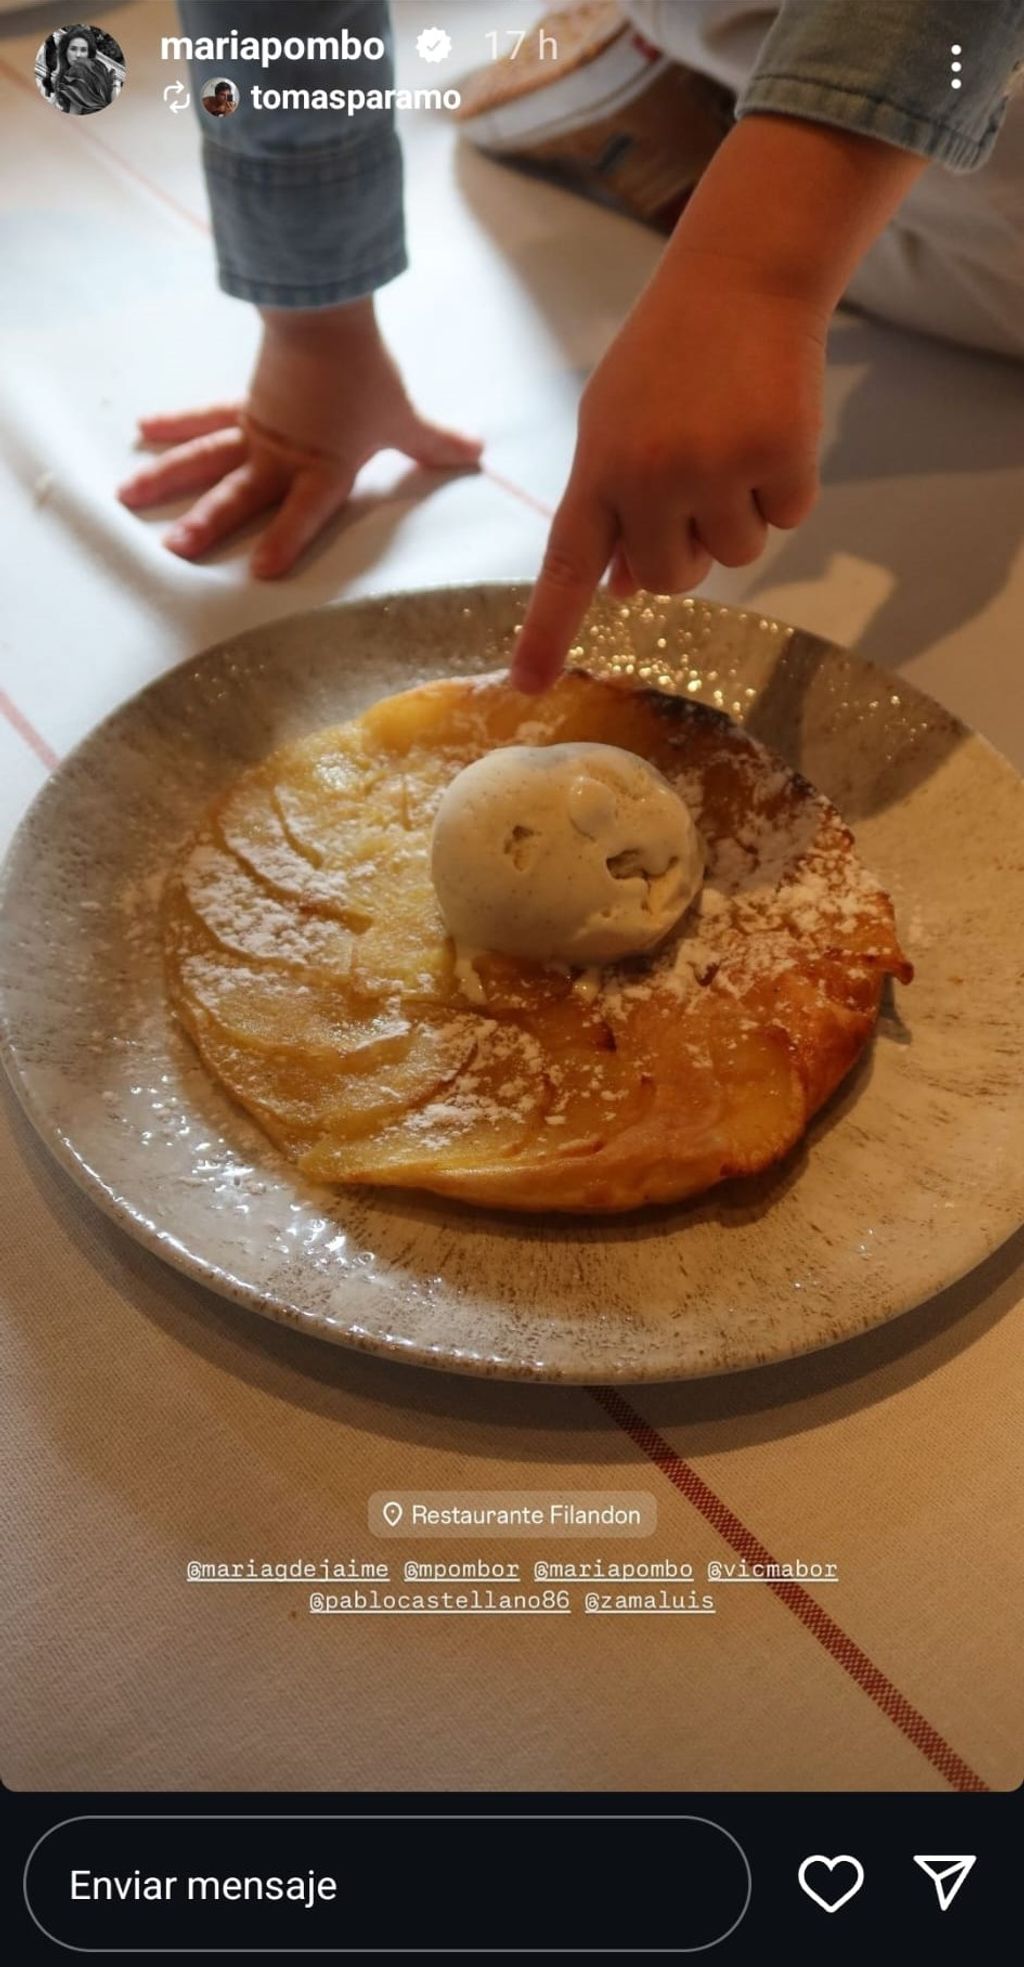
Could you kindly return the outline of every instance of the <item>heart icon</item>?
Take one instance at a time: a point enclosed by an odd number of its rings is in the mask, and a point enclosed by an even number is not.
[[[395,1527],[401,1520],[404,1514],[403,1507],[398,1501],[389,1501],[382,1506],[382,1514],[387,1524],[391,1527]]]
[[[798,1870],[798,1881],[804,1892],[828,1913],[835,1913],[860,1890],[864,1880],[864,1868],[857,1859],[848,1854],[843,1854],[830,1858],[820,1854],[815,1854],[804,1859]],[[808,1874],[812,1867],[824,1867],[830,1876],[828,1880],[820,1880],[823,1886],[838,1887],[842,1881],[836,1879],[834,1875],[838,1866],[848,1868],[848,1872],[853,1874],[853,1881],[836,1895],[825,1896],[808,1881]]]

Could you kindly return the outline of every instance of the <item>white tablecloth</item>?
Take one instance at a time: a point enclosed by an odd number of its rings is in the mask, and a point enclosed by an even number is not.
[[[1021,1780],[1021,1686],[1016,1654],[1022,1312],[1018,1248],[1004,1251],[936,1302],[836,1352],[733,1379],[632,1392],[606,1405],[587,1391],[504,1388],[402,1370],[270,1327],[166,1270],[99,1217],[59,1172],[5,1099],[0,1224],[7,1419],[0,1507],[11,1588],[5,1593],[3,1775],[13,1787],[377,1788],[1010,1787]],[[174,31],[171,5],[135,1],[103,12],[129,60],[126,90],[103,117],[58,118],[31,84],[39,16],[4,18],[0,48],[4,612],[0,648],[0,818],[8,833],[53,764],[118,700],[226,632],[346,594],[534,573],[571,454],[578,389],[654,262],[659,243],[635,225],[457,150],[451,126],[427,115],[405,119],[412,270],[381,296],[383,321],[422,408],[487,438],[482,474],[408,482],[400,459],[378,460],[324,547],[285,584],[249,584],[242,543],[191,567],[162,550],[160,518],[131,516],[111,496],[129,463],[134,416],[239,390],[255,335],[250,311],[215,290],[194,122],[164,109],[159,34]],[[706,591],[843,640],[924,687],[1024,763],[1020,625],[1024,596],[1024,371],[850,318],[836,324],[829,368],[823,498],[800,533],[778,537],[757,567],[715,574]],[[184,1578],[187,1560],[379,1555],[366,1529],[366,1498],[378,1488],[466,1488],[647,1488],[659,1501],[658,1551],[702,1564],[759,1550],[837,1559],[841,1583],[804,1599],[766,1587],[734,1592],[717,1620],[433,1620],[311,1619],[292,1585],[194,1588]],[[453,70],[484,57],[483,29],[522,22],[516,5],[462,8]],[[398,7],[402,64],[425,9]]]

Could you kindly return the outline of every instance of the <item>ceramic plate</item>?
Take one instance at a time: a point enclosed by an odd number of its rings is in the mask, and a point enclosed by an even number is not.
[[[327,1191],[305,1183],[207,1077],[167,1014],[161,979],[157,905],[166,864],[200,811],[237,771],[285,740],[355,714],[374,698],[438,674],[487,670],[505,663],[526,590],[489,586],[408,594],[319,610],[239,635],[165,675],[103,723],[51,778],[18,832],[3,878],[0,979],[6,1065],[31,1119],[63,1164],[130,1234],[188,1274],[259,1312],[324,1338],[438,1368],[523,1380],[633,1382],[714,1374],[779,1360],[842,1340],[908,1309],[963,1275],[1013,1231],[1024,1213],[1019,1065],[1024,1049],[1018,970],[1024,935],[1024,794],[1014,770],[986,743],[901,679],[796,629],[696,599],[597,604],[582,639],[589,659],[727,709],[831,796],[855,829],[862,855],[893,895],[916,982],[888,997],[873,1048],[794,1153],[769,1175],[727,1185],[694,1204],[602,1221],[509,1216],[390,1191]]]

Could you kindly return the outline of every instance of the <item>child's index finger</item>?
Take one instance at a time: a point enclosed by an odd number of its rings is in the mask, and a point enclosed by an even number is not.
[[[539,694],[551,685],[562,669],[567,654],[610,557],[616,536],[615,515],[592,498],[573,493],[571,487],[555,515],[540,572],[516,644],[510,668],[511,686],[526,693]]]

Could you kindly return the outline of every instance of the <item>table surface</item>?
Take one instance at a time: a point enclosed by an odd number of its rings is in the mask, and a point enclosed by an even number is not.
[[[3,1617],[4,1781],[24,1789],[1006,1789],[1021,1781],[1022,1691],[1013,1638],[1019,1606],[1022,1291],[1020,1238],[937,1299],[862,1339],[789,1365],[693,1384],[602,1393],[493,1385],[402,1369],[266,1324],[166,1269],[105,1221],[64,1177],[4,1096],[0,1228],[7,1417],[1,1506],[11,1584]],[[165,112],[158,36],[176,29],[166,0],[136,1],[104,12],[128,56],[128,85],[107,116],[59,119],[32,87],[32,56],[49,23],[38,8],[0,22],[4,266],[0,400],[7,605],[0,643],[0,817],[5,835],[66,750],[128,693],[228,632],[342,596],[470,580],[532,577],[571,455],[577,393],[657,258],[658,241],[638,226],[457,148],[452,127],[429,114],[404,119],[412,270],[380,297],[385,328],[424,411],[486,437],[480,474],[428,477],[389,455],[372,464],[323,548],[284,584],[249,583],[243,543],[189,567],[159,545],[167,512],[140,519],[111,497],[130,460],[134,416],[238,392],[254,342],[253,312],[215,289],[194,119]],[[799,533],[776,536],[756,567],[715,573],[703,590],[846,642],[941,699],[1021,765],[1024,752],[1019,626],[1024,598],[1024,374],[1014,365],[841,316],[830,344],[823,496]],[[397,1579],[407,1551],[369,1534],[366,1499],[377,1490],[643,1489],[657,1500],[658,1532],[643,1544],[574,1542],[558,1555],[690,1562],[701,1588],[709,1562],[834,1562],[837,1582],[721,1590],[715,1618],[588,1617],[575,1587],[572,1616],[398,1619],[310,1617],[307,1586],[189,1584],[188,1561],[390,1560]],[[416,1557],[523,1559],[524,1578],[554,1546],[435,1543],[408,1547]],[[482,26],[520,25],[515,5],[494,5],[448,64],[453,73],[483,55]],[[410,69],[413,8],[398,6],[399,61]]]

